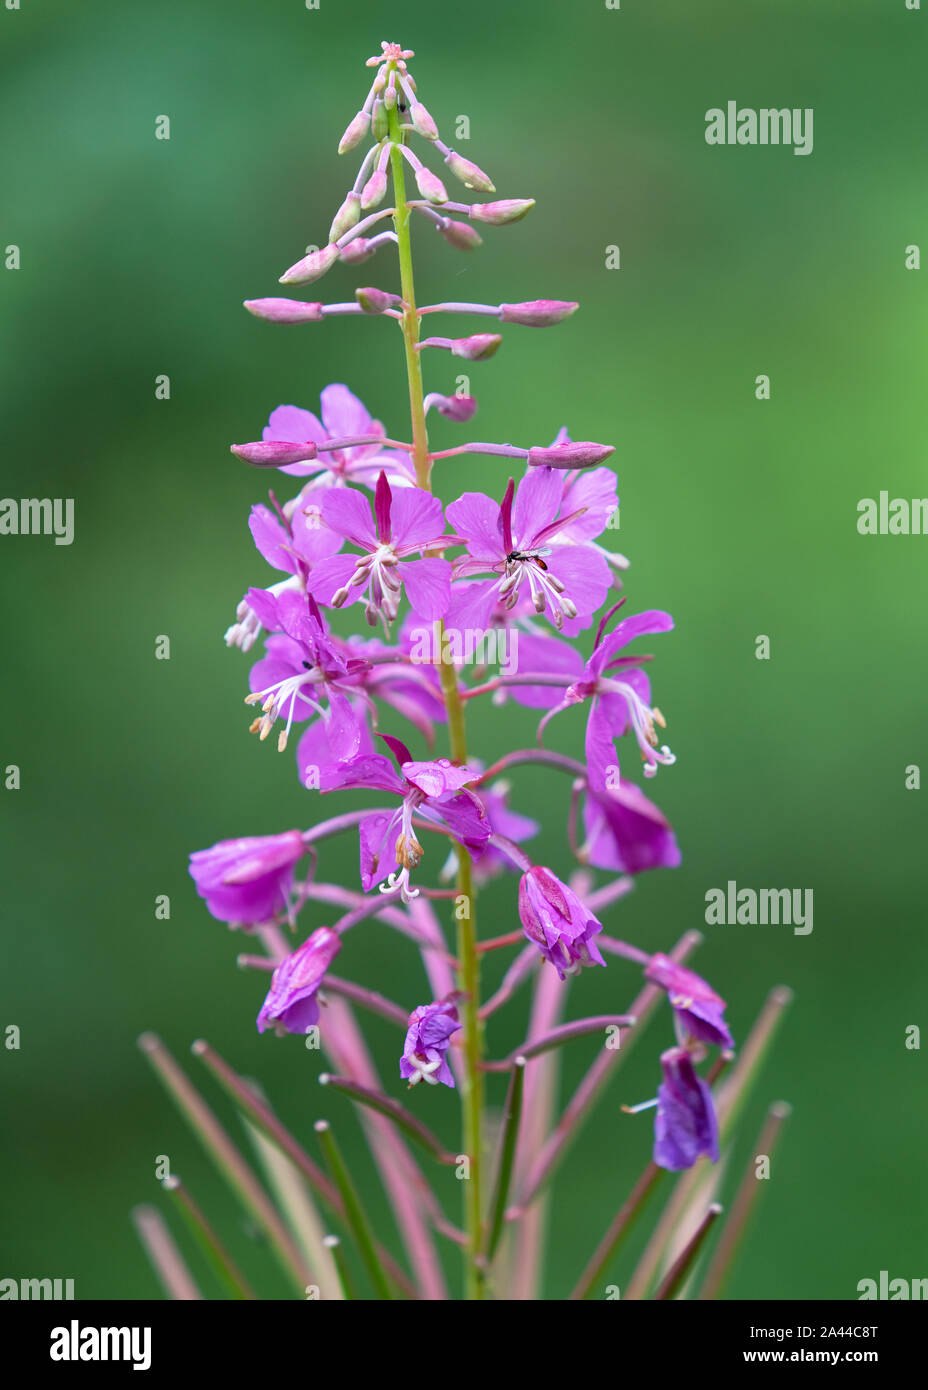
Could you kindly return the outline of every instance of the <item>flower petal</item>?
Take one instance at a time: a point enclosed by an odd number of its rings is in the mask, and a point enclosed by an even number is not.
[[[408,599],[415,612],[426,621],[433,621],[443,617],[449,606],[451,594],[451,564],[435,556],[412,561],[402,561],[399,566]],[[401,492],[397,496],[406,495]]]

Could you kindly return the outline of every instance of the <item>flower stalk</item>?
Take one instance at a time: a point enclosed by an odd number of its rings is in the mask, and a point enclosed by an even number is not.
[[[668,955],[604,930],[642,874],[681,862],[673,827],[639,784],[677,761],[663,737],[668,721],[652,695],[653,653],[639,650],[643,638],[671,632],[674,620],[659,608],[619,613],[626,559],[603,542],[619,504],[610,445],[558,433],[526,446],[465,437],[479,403],[467,388],[426,390],[424,377],[453,358],[476,363],[495,357],[501,333],[422,337],[425,315],[470,315],[519,334],[571,321],[578,303],[549,297],[491,303],[442,298],[418,308],[412,240],[414,212],[456,253],[480,248],[478,229],[519,223],[535,200],[449,201],[446,177],[482,198],[497,191],[485,170],[445,143],[408,67],[413,51],[383,42],[366,97],[340,139],[339,154],[357,150],[354,176],[330,220],[327,243],[303,255],[279,279],[283,285],[305,285],[395,252],[400,285],[381,287],[364,276],[326,302],[271,296],[244,301],[257,326],[336,323],[331,332],[352,332],[368,318],[392,318],[403,337],[411,440],[388,431],[342,382],[321,389],[318,414],[291,404],[273,409],[259,439],[231,446],[237,459],[295,480],[290,498],[274,489],[252,509],[248,530],[275,579],[245,590],[225,640],[243,653],[264,645],[248,676],[249,731],[291,757],[312,809],[295,828],[219,842],[191,855],[190,874],[212,917],[264,947],[237,958],[269,986],[256,1018],[259,1033],[304,1040],[309,1060],[322,1049],[331,1068],[317,1078],[352,1101],[411,1273],[378,1240],[326,1120],[315,1125],[329,1172],[318,1167],[257,1091],[202,1041],[193,1049],[243,1112],[284,1214],[282,1218],[160,1045],[147,1048],[160,1073],[251,1210],[258,1211],[290,1275],[306,1282],[305,1258],[326,1277],[326,1297],[357,1297],[338,1239],[352,1235],[376,1297],[448,1298],[437,1234],[461,1248],[465,1299],[538,1297],[547,1224],[548,1187],[628,1050],[663,1003],[669,1034],[654,1050],[656,1097],[623,1107],[623,1141],[653,1111],[652,1161],[600,1242],[573,1296],[588,1297],[665,1171],[686,1169],[671,1224],[661,1221],[636,1280],[652,1286],[665,1246],[674,1241],[660,1297],[672,1297],[685,1279],[714,1216],[713,1193],[689,1181],[703,1157],[714,1163],[774,1029],[770,1009],[738,1058],[723,997],[683,963],[701,938],[688,931]],[[395,1000],[352,978],[360,943],[385,930],[408,939],[422,977]],[[514,704],[534,723],[534,743],[492,760],[480,754],[480,735],[497,705]],[[530,978],[535,987],[526,1041],[488,1060],[484,1034]],[[557,1082],[562,1046],[600,1034],[599,1052],[558,1118]],[[412,1144],[462,1180],[463,1228],[449,1221]],[[609,1012],[568,1016],[567,999],[589,969],[609,970]],[[353,1006],[405,1030],[384,1072],[374,1061]],[[423,1117],[443,1086],[460,1090],[460,1135],[447,1147]],[[432,479],[461,479],[471,455],[491,459],[492,490],[442,498]],[[486,1104],[509,1081],[495,1165],[485,1163]],[[357,839],[357,883],[331,881],[332,840]],[[314,800],[331,793],[375,792],[374,805],[324,818]],[[569,711],[586,719],[582,759],[553,746]],[[462,431],[463,442],[433,451],[426,422],[431,409]],[[524,768],[546,779],[537,821],[519,806]],[[475,899],[488,890],[501,898],[495,933],[480,940]],[[500,985],[482,1000],[481,965],[502,960]],[[303,1183],[326,1204],[335,1228],[326,1238]],[[565,808],[563,825],[532,848],[556,805]],[[453,903],[453,955],[435,909]],[[732,1057],[733,1075],[712,1089]]]

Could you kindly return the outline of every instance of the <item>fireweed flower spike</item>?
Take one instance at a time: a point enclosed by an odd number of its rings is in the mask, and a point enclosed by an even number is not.
[[[673,827],[632,778],[640,760],[617,755],[635,744],[646,778],[671,761],[638,639],[671,631],[669,615],[651,608],[613,622],[628,560],[602,541],[618,505],[612,446],[557,433],[552,443],[523,446],[466,438],[477,401],[454,390],[453,362],[492,359],[500,332],[428,337],[433,315],[473,316],[477,330],[513,326],[510,354],[520,351],[521,328],[559,326],[567,353],[577,302],[547,296],[494,303],[417,300],[413,240],[416,229],[436,231],[452,249],[474,253],[496,228],[518,223],[535,205],[531,197],[453,202],[442,179],[450,175],[481,198],[496,191],[482,167],[441,141],[439,104],[423,101],[409,67],[414,51],[384,41],[337,149],[352,156],[353,176],[313,228],[293,228],[295,244],[316,246],[281,277],[282,284],[309,284],[327,274],[338,287],[327,303],[275,295],[244,301],[260,335],[281,325],[329,323],[328,333],[393,335],[406,367],[406,389],[383,412],[409,422],[394,439],[344,384],[325,386],[318,415],[295,404],[273,408],[261,438],[232,448],[248,465],[295,479],[252,507],[248,530],[271,580],[246,590],[225,640],[246,653],[264,632],[264,650],[248,674],[254,732],[285,747],[295,724],[301,731],[295,759],[305,829],[225,841],[190,855],[190,873],[213,918],[253,931],[266,952],[242,963],[274,971],[257,1029],[300,1034],[317,1025],[326,977],[347,929],[363,922],[425,971],[409,995],[432,1001],[412,1010],[400,1059],[376,1065],[352,1009],[368,1007],[402,1026],[406,1010],[341,973],[332,984],[320,1041],[360,1114],[406,1251],[409,1274],[381,1243],[383,1212],[345,1222],[373,1268],[389,1270],[370,1285],[383,1298],[394,1284],[415,1300],[448,1296],[434,1233],[450,1235],[463,1253],[465,1298],[533,1297],[541,1259],[531,1209],[621,1058],[598,1042],[589,1069],[561,1114],[557,1112],[553,1048],[588,1046],[611,1018],[640,1033],[664,990],[673,1012],[677,1043],[660,1056],[662,1079],[656,1105],[654,1163],[676,1172],[719,1153],[718,1131],[709,1084],[693,1069],[710,1045],[732,1047],[722,998],[683,962],[696,940],[687,932],[668,954],[641,949],[611,927],[639,874],[681,862]],[[530,1059],[510,1087],[501,1142],[491,1158],[485,1103],[503,1104],[495,1015],[532,981],[529,1037],[511,1057]],[[449,1221],[406,1142],[468,1159],[461,1230]],[[479,738],[504,700],[538,712],[538,737],[492,761]],[[414,1113],[427,1087],[456,1087],[461,1103],[461,1134],[439,1141]],[[557,1027],[566,992],[589,995],[583,967],[606,964],[611,1007]],[[524,847],[546,828],[576,862],[560,876],[529,858]],[[290,952],[282,928],[319,902],[339,915]],[[373,286],[354,267],[396,247],[398,275]],[[267,1112],[290,1156],[315,1185],[325,1180],[291,1134]],[[585,763],[551,744],[578,725],[574,705],[586,716]],[[337,837],[358,835],[357,873],[337,881]],[[428,427],[438,414],[466,436],[453,447],[433,448]],[[468,454],[483,457],[487,492],[466,491]],[[522,796],[521,769],[533,765],[545,788],[534,806]],[[480,976],[489,952],[502,982],[487,999]],[[333,791],[349,805],[324,819],[315,796]],[[495,1260],[503,1223],[511,1223],[513,1259]],[[350,1178],[342,1169],[336,1191],[349,1218]],[[397,715],[411,728],[410,746],[392,733]],[[538,439],[549,439],[558,421],[539,422]],[[598,1249],[591,1267],[607,1275]],[[287,335],[298,351],[307,334]],[[414,1089],[409,1107],[396,1094]]]
[[[416,1008],[409,1016],[409,1026],[400,1063],[400,1076],[409,1082],[410,1089],[423,1081],[433,1086],[439,1083],[454,1089],[455,1083],[446,1055],[453,1034],[461,1029],[456,1007],[452,1001],[440,1001]]]

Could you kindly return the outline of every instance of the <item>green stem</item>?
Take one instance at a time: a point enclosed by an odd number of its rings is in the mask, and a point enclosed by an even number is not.
[[[234,1299],[253,1300],[255,1296],[214,1229],[194,1199],[178,1177],[172,1176],[163,1180],[163,1186],[171,1195],[183,1218],[210,1262],[219,1279]]]
[[[418,350],[419,319],[416,307],[409,222],[411,214],[406,198],[404,161],[399,148],[405,138],[399,127],[399,111],[395,107],[388,113],[389,135],[393,143],[390,158],[395,197],[394,224],[398,242],[398,252],[402,297],[405,305],[401,324],[404,340],[414,447],[412,457],[415,466],[418,486],[428,490],[430,486],[431,459],[429,455],[420,354]]]
[[[504,1217],[511,1181],[515,1152],[522,1112],[524,1072],[526,1059],[520,1055],[514,1061],[504,1110],[503,1127],[494,1193],[491,1203],[486,1244],[486,1263],[493,1261],[504,1225]]]
[[[392,1300],[392,1294],[389,1283],[378,1256],[375,1240],[367,1217],[354,1184],[328,1122],[321,1120],[314,1125],[332,1179],[338,1188],[343,1202],[346,1223],[352,1234],[378,1300]]]
[[[464,1206],[468,1243],[466,1250],[466,1297],[471,1300],[484,1298],[485,1274],[479,1263],[482,1228],[482,1151],[483,1079],[481,1067],[483,1047],[482,1023],[479,1017],[480,975],[470,858],[462,846],[458,848],[457,896],[462,899],[464,916],[457,921],[458,984],[463,994],[464,1078],[461,1087],[464,1150],[469,1159],[470,1174],[465,1184]],[[419,350],[419,318],[416,307],[409,219],[412,214],[406,198],[404,161],[399,148],[404,138],[396,106],[388,114],[395,207],[394,224],[397,237],[402,299],[405,306],[401,323],[404,342],[409,389],[414,461],[418,486],[431,491],[431,465],[424,405],[424,392]],[[467,745],[464,709],[453,664],[440,662],[441,687],[447,711],[452,760],[461,763],[467,760]]]

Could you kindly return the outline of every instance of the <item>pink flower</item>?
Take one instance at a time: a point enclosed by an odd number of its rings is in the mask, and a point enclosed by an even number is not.
[[[311,441],[320,446],[333,439],[381,435],[386,438],[383,426],[373,419],[361,401],[344,384],[331,384],[321,391],[321,421],[310,411],[291,405],[281,405],[272,412],[262,435],[263,441]],[[312,476],[316,486],[326,486],[353,481],[371,486],[382,469],[399,485],[411,485],[415,477],[405,453],[389,450],[375,442],[326,453],[311,461],[297,462],[283,466],[280,471],[299,476]]]
[[[501,505],[482,493],[466,493],[447,507],[447,517],[467,546],[468,557],[454,562],[455,577],[468,577],[487,572],[500,576],[472,588],[470,611],[482,618],[481,626],[488,627],[496,602],[501,599],[508,610],[514,608],[524,590],[530,593],[535,611],[543,613],[560,629],[566,621],[591,615],[604,601],[610,585],[609,567],[597,551],[583,543],[555,544],[556,540],[580,515],[561,515],[563,480],[555,469],[541,467],[530,469],[517,488],[511,478]]]
[[[426,853],[416,837],[413,816],[442,825],[476,858],[483,852],[492,829],[480,798],[466,787],[479,776],[478,770],[454,764],[445,758],[425,761],[413,760],[407,747],[398,739],[381,734],[395,756],[400,771],[383,755],[363,753],[349,763],[323,769],[323,790],[369,788],[401,796],[401,805],[393,812],[373,812],[360,822],[360,865],[362,885],[366,892],[378,884],[384,892],[399,888],[404,902],[419,895],[410,885],[410,874]]]
[[[403,488],[394,494],[383,471],[376,482],[374,513],[366,497],[356,491],[339,489],[328,492],[322,502],[322,522],[363,551],[362,555],[338,554],[316,564],[307,582],[307,588],[321,603],[339,608],[351,598],[366,598],[366,619],[373,626],[381,615],[388,624],[396,618],[403,589],[415,613],[429,622],[442,617],[450,600],[451,565],[440,557],[408,558],[424,550],[444,548],[455,539],[444,534],[444,520],[440,500],[420,488]]]
[[[347,654],[332,639],[320,611],[311,597],[288,589],[276,595],[268,591],[250,590],[246,597],[261,623],[275,633],[266,642],[267,655],[253,666],[249,675],[251,693],[245,703],[261,706],[262,711],[250,728],[265,739],[278,719],[285,719],[285,726],[278,738],[278,751],[286,747],[291,725],[320,714],[333,732],[336,727],[342,756],[346,758],[357,752],[360,740],[359,719],[347,700],[367,662]]]
[[[519,888],[519,915],[527,938],[539,947],[543,956],[555,967],[561,979],[579,972],[581,966],[605,963],[593,938],[602,931],[602,925],[569,887],[548,869],[541,866],[534,866],[522,876]]]
[[[286,957],[274,971],[271,986],[257,1018],[257,1029],[261,1034],[270,1025],[280,1037],[286,1032],[304,1034],[318,1022],[319,1012],[316,994],[330,965],[341,949],[340,937],[327,927],[320,927],[295,951]]]
[[[409,1025],[400,1062],[400,1074],[413,1087],[423,1080],[429,1085],[443,1084],[454,1089],[454,1080],[446,1055],[452,1035],[461,1028],[455,1004],[450,1001],[440,1001],[416,1008],[409,1016]]]
[[[220,921],[250,927],[269,922],[288,907],[296,862],[306,853],[301,831],[293,830],[276,835],[249,837],[219,842],[210,848],[190,854],[189,870],[199,895],[204,898],[211,914]]]

